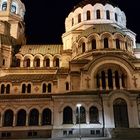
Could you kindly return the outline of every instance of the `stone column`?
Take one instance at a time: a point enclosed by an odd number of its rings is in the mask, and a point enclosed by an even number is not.
[[[16,124],[16,114],[14,112],[13,121],[13,125],[15,128]]]
[[[113,89],[116,90],[116,85],[115,78],[115,74],[113,72]]]
[[[100,86],[100,90],[102,90],[103,89],[102,84],[102,80],[100,75],[99,80]]]
[[[30,60],[30,67],[34,67],[34,60]]]
[[[122,84],[122,79],[120,75],[119,78],[120,89],[123,89]]]
[[[76,111],[73,111],[73,123],[75,126],[76,122]]]
[[[26,116],[26,126],[28,126],[29,122],[29,113],[27,113]]]
[[[39,113],[39,126],[43,125],[42,124],[42,115],[43,114]]]
[[[7,0],[7,12],[9,12],[10,14],[11,10],[11,0]]]
[[[89,113],[89,111],[86,111],[86,123],[89,124],[90,124]]]
[[[0,127],[4,126],[3,125],[3,120],[4,114],[2,112],[1,114],[0,118],[1,116],[0,121]]]
[[[20,67],[24,67],[24,60],[20,60]]]
[[[105,76],[106,80],[105,78],[106,82],[106,90],[109,90],[109,86],[108,79],[108,74],[106,72]]]
[[[43,59],[40,59],[40,67],[44,67],[43,63]]]

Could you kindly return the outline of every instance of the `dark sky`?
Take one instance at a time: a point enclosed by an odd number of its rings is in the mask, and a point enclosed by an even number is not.
[[[58,44],[62,43],[61,38],[62,33],[66,32],[65,31],[64,23],[66,18],[76,4],[80,2],[81,0],[32,0],[22,0],[25,4],[26,11],[25,15],[26,33],[27,40],[27,44]],[[127,19],[127,27],[137,34],[137,42],[140,42],[140,11],[139,0],[112,0],[113,2],[117,4],[120,9],[125,12]]]

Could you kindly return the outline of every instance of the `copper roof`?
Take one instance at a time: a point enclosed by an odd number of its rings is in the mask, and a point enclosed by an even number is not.
[[[124,32],[120,29],[116,27],[109,24],[94,24],[93,26],[88,28],[89,29],[84,30],[79,37],[79,38],[84,37],[86,37],[93,33],[102,34],[103,32],[116,33],[120,33],[124,35],[126,35],[125,32]]]
[[[63,46],[61,45],[26,45],[22,46],[19,53],[24,54],[22,55],[29,54],[33,54],[31,55],[40,54],[44,55],[47,54],[52,54],[52,55],[56,54],[60,54],[63,48]]]
[[[15,83],[24,82],[38,82],[49,81],[56,80],[56,75],[54,74],[11,74],[9,75],[5,75],[7,76],[0,77],[0,82],[11,82]]]
[[[96,3],[100,3],[104,5],[107,4],[107,3],[113,5],[111,6],[116,6],[116,4],[115,4],[110,0],[84,0],[82,1],[75,6],[73,10],[77,9],[78,7],[82,7],[81,8],[88,4],[90,4],[94,6]]]

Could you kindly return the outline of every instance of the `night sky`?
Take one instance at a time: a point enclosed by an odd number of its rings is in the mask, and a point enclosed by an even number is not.
[[[27,40],[27,44],[60,44],[62,43],[61,36],[65,31],[65,27],[64,22],[65,24],[65,19],[72,10],[74,6],[80,2],[81,0],[32,0],[22,0],[22,1],[25,5],[26,10],[25,17],[25,27],[26,27],[25,31]],[[137,42],[140,42],[140,9],[139,0],[132,0],[134,1],[128,0],[112,0],[113,2],[117,4],[120,9],[125,12],[127,19],[127,27],[137,34]]]

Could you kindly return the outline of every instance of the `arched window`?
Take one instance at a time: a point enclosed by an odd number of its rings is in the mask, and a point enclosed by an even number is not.
[[[6,87],[6,94],[9,94],[10,92],[10,85],[9,83]]]
[[[113,81],[112,70],[110,69],[108,69],[108,83],[109,89],[113,89]]]
[[[26,59],[25,63],[26,61],[26,67],[30,67],[30,59]]]
[[[54,61],[54,66],[56,67],[60,67],[60,62],[59,58],[55,58]]]
[[[72,18],[72,27],[74,24],[74,18]]]
[[[7,9],[7,2],[3,2],[2,7],[2,11],[6,11]]]
[[[101,18],[100,10],[98,9],[96,12],[96,18],[99,19]]]
[[[5,127],[9,126],[13,126],[13,116],[14,114],[12,110],[7,110],[6,112],[5,110],[4,117],[4,121],[3,126],[7,126]]]
[[[90,11],[88,11],[86,12],[87,20],[90,20],[91,19],[91,15]]]
[[[20,59],[17,59],[16,64],[17,67],[20,67]]]
[[[42,93],[46,93],[47,91],[47,85],[44,83],[42,87]]]
[[[51,125],[51,120],[52,114],[50,109],[44,109],[42,115],[42,125]]]
[[[67,81],[65,84],[66,88],[66,90],[69,90],[69,83]]]
[[[83,41],[82,46],[82,53],[84,53],[86,49],[85,47],[85,43]]]
[[[5,85],[3,83],[1,86],[1,94],[4,94],[5,90]]]
[[[115,84],[117,89],[121,88],[120,87],[119,76],[119,75],[118,71],[115,71]]]
[[[22,93],[26,93],[26,85],[24,83],[22,86]]]
[[[39,123],[39,113],[37,109],[32,109],[29,114],[29,126],[37,126]]]
[[[69,107],[65,107],[63,111],[63,124],[72,124],[73,122],[73,116],[72,109]]]
[[[41,59],[37,58],[35,60],[35,67],[40,67],[40,60]]]
[[[110,19],[110,11],[108,9],[106,12],[106,19]]]
[[[77,117],[76,118],[76,122],[79,123],[79,114],[80,116],[80,123],[86,123],[86,114],[85,109],[82,105],[80,108],[80,114],[79,112],[78,108],[79,110],[78,106],[76,110]]]
[[[82,22],[81,21],[81,14],[78,14],[78,23]]]
[[[118,16],[116,12],[115,15],[115,21],[118,21]]]
[[[90,123],[99,123],[99,113],[97,107],[93,106],[89,109],[90,119]]]
[[[104,48],[109,48],[109,45],[108,38],[104,38]]]
[[[116,48],[119,49],[120,49],[120,40],[118,39],[116,39]]]
[[[95,49],[96,49],[96,39],[92,39],[91,44],[92,42],[92,50]]]
[[[16,13],[16,6],[15,5],[11,5],[11,11],[12,13]]]
[[[45,65],[46,67],[50,67],[50,59],[48,57],[45,62],[46,62]]]
[[[18,111],[17,116],[17,126],[25,126],[26,124],[26,111],[22,109]]]
[[[48,93],[51,93],[52,91],[52,84],[50,82],[48,85]]]
[[[28,84],[27,87],[27,93],[31,93],[31,84]]]

